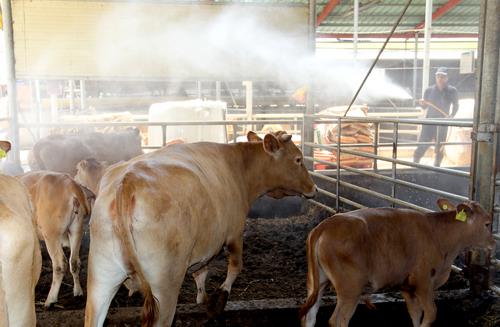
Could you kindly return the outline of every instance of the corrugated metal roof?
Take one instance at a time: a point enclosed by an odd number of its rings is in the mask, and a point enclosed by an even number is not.
[[[392,26],[397,20],[406,3],[406,0],[384,0],[380,1],[368,0],[360,0],[359,25],[359,33],[387,33],[391,30]],[[433,33],[444,34],[478,33],[479,11],[479,0],[466,0],[461,2],[438,19],[433,21],[432,28]],[[353,0],[341,1],[317,29],[317,33],[353,33],[354,29],[353,24]],[[416,26],[425,21],[425,0],[413,0],[396,31],[405,32],[415,30]],[[448,0],[433,0],[433,12],[448,2]],[[319,11],[323,10],[324,5],[321,5]],[[325,5],[328,1],[323,1]]]
[[[397,20],[407,1],[403,0],[359,0],[360,7],[359,18],[359,34],[389,33],[393,25]],[[480,0],[463,0],[437,20],[433,21],[432,28],[434,34],[448,34],[452,37],[459,34],[478,34],[478,29],[480,6]],[[317,28],[317,33],[322,35],[329,34],[350,34],[354,33],[353,20],[353,6],[354,0],[342,0]],[[416,26],[425,21],[425,6],[426,0],[413,0],[396,32],[404,33],[415,30]],[[218,3],[252,3],[273,4],[308,5],[309,0],[214,0]],[[317,15],[321,13],[330,0],[317,0]],[[451,0],[433,0],[433,12],[449,2]]]

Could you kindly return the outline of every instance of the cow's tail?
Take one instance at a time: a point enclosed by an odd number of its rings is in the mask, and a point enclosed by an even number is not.
[[[72,180],[71,186],[72,188],[72,192],[74,196],[74,203],[73,205],[77,207],[82,206],[86,213],[86,215],[90,215],[91,211],[91,209],[90,204],[84,191],[80,186],[80,185]],[[68,174],[68,178],[70,178],[69,176]]]
[[[317,242],[321,234],[322,230],[319,228],[315,228],[309,233],[306,244],[307,250],[308,273],[307,274],[307,287],[309,295],[306,300],[306,301],[299,311],[299,319],[301,319],[307,314],[310,309],[316,302],[318,297],[319,291],[319,265],[316,248],[317,248]]]
[[[144,298],[141,327],[146,327],[153,326],[157,320],[158,314],[158,307],[157,300],[154,296],[150,285],[146,279],[138,258],[135,248],[131,231],[132,215],[135,205],[135,189],[134,182],[138,179],[131,173],[127,173],[122,180],[116,192],[116,216],[112,218],[114,229],[121,243],[121,248],[125,265],[128,271],[129,277],[138,281]]]

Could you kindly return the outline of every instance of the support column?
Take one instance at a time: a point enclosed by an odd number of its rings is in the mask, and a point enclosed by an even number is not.
[[[419,43],[418,37],[418,33],[419,32],[415,33],[415,46],[414,51],[413,70],[413,99],[418,99],[417,89],[418,73],[418,41]]]
[[[424,58],[423,62],[422,91],[422,98],[426,88],[429,86],[430,59],[430,42],[431,38],[432,16],[432,11],[433,7],[432,4],[432,0],[426,0],[425,15],[424,41]]]
[[[304,121],[302,135],[301,135],[303,143],[309,142],[310,143],[314,142],[313,118],[306,116],[315,114],[314,102],[315,104],[314,95],[314,82],[312,74],[308,76],[308,82],[307,80],[308,87],[306,95],[306,104]],[[315,54],[316,44],[316,0],[309,0],[309,20],[308,24],[309,28],[309,53],[313,58]],[[313,148],[309,147],[303,147],[304,151],[304,156],[313,157]],[[305,161],[305,165],[309,170],[313,170],[314,163],[309,161]]]
[[[495,192],[495,181],[499,175],[497,161],[499,154],[498,148],[499,146],[498,131],[500,124],[500,64],[499,60],[500,52],[500,4],[499,0],[482,0],[479,33],[479,49],[477,65],[477,87],[474,118],[471,174],[470,197],[480,203],[487,212],[493,213]],[[466,260],[470,270],[470,282],[471,290],[476,294],[488,287],[490,275],[490,257],[485,251],[473,250],[468,253]]]
[[[74,114],[75,112],[74,100],[75,96],[74,91],[75,85],[74,80],[70,80],[68,81],[69,93],[69,108],[70,114]]]
[[[80,93],[81,99],[80,97],[81,103],[81,109],[80,107],[81,112],[85,111],[87,106],[86,95],[86,91],[85,80],[80,80]]]
[[[354,0],[354,20],[353,39],[353,47],[354,57],[355,61],[357,59],[358,49],[358,40],[359,20],[359,0]]]
[[[4,31],[4,35],[6,66],[6,71],[7,91],[9,116],[10,120],[9,125],[9,136],[12,146],[12,150],[8,157],[10,161],[16,165],[20,165],[20,148],[19,131],[18,116],[17,93],[16,83],[15,62],[13,28],[11,2],[10,0],[1,0],[2,18],[2,22]]]
[[[246,97],[246,120],[253,120],[253,82],[251,81],[243,81],[242,84],[245,88],[246,92],[245,91]],[[254,128],[252,124],[248,130],[248,125],[246,131],[247,133],[248,131],[249,130],[253,130]]]

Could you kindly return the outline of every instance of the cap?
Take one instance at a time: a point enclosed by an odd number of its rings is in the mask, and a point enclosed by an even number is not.
[[[445,67],[439,67],[436,72],[435,74],[437,75],[439,74],[447,76],[447,68]]]

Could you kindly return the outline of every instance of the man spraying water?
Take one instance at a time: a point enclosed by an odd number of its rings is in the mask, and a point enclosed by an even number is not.
[[[448,84],[448,79],[447,68],[441,67],[436,71],[435,78],[436,83],[425,90],[423,99],[419,100],[419,104],[426,110],[425,118],[453,118],[457,112],[459,107],[458,98],[458,93],[456,88]],[[447,134],[448,126],[440,126],[438,134],[438,127],[433,125],[423,125],[418,142],[429,142],[437,140],[445,143]],[[431,145],[429,144],[420,144],[416,149],[414,153],[414,162],[418,163]],[[444,147],[440,146],[436,162],[439,167],[443,157]],[[453,104],[451,115],[450,108]]]

